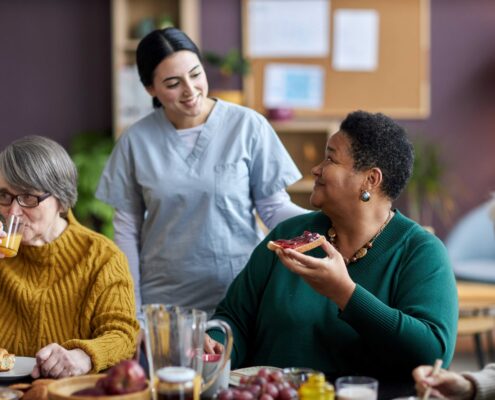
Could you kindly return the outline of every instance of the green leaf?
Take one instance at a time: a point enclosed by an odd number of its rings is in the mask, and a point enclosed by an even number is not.
[[[424,225],[432,225],[432,220],[433,215],[437,215],[442,221],[448,221],[454,209],[454,204],[451,193],[445,188],[450,187],[445,184],[448,168],[442,158],[441,148],[437,143],[418,136],[413,139],[415,157],[412,175],[405,190],[409,209],[409,216]]]
[[[250,70],[250,66],[249,61],[242,56],[241,52],[237,49],[231,49],[223,56],[211,51],[204,52],[203,57],[206,62],[210,65],[218,68],[221,73],[226,76],[231,76],[235,74],[242,76],[247,75]]]
[[[75,136],[70,145],[69,152],[75,164],[78,171],[78,200],[73,210],[76,217],[81,223],[94,230],[100,232],[113,239],[113,208],[95,198],[95,192],[98,185],[101,174],[114,145],[114,141],[110,133],[102,132],[84,132]]]

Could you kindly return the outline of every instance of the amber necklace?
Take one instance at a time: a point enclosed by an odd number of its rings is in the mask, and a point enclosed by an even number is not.
[[[389,214],[388,214],[387,218],[378,231],[373,237],[360,248],[355,252],[353,256],[349,258],[343,257],[345,264],[347,265],[356,261],[366,256],[369,250],[373,245],[373,243],[376,239],[382,232],[392,218],[392,210],[389,210]],[[333,225],[328,231],[329,242],[338,250],[340,249],[336,243],[337,239],[337,233]]]

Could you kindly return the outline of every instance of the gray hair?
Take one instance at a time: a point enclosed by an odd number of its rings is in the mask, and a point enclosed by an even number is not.
[[[17,190],[28,192],[34,190],[45,193],[49,193],[58,199],[64,211],[67,211],[74,206],[77,200],[77,170],[74,163],[64,148],[53,140],[40,136],[28,136],[10,143],[0,154],[0,172],[8,184]]]

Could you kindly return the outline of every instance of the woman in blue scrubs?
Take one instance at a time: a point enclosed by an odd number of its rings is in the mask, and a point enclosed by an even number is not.
[[[141,40],[137,50],[137,62],[140,79],[153,100],[155,110],[129,128],[119,139],[102,175],[96,196],[116,208],[114,220],[116,242],[127,255],[135,283],[137,304],[164,303],[199,308],[211,313],[225,293],[228,286],[246,263],[251,252],[263,236],[255,220],[255,210],[268,228],[273,228],[278,222],[307,211],[291,203],[285,188],[301,178],[301,174],[266,119],[256,112],[244,107],[208,97],[208,84],[198,48],[183,32],[173,27],[154,31]]]

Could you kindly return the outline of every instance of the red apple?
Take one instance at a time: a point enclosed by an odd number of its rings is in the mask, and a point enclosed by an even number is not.
[[[104,389],[105,393],[110,395],[131,393],[143,390],[146,386],[146,376],[145,372],[138,362],[131,360],[124,360],[110,369],[108,372],[106,377],[102,378],[97,382],[96,387],[99,388]]]

